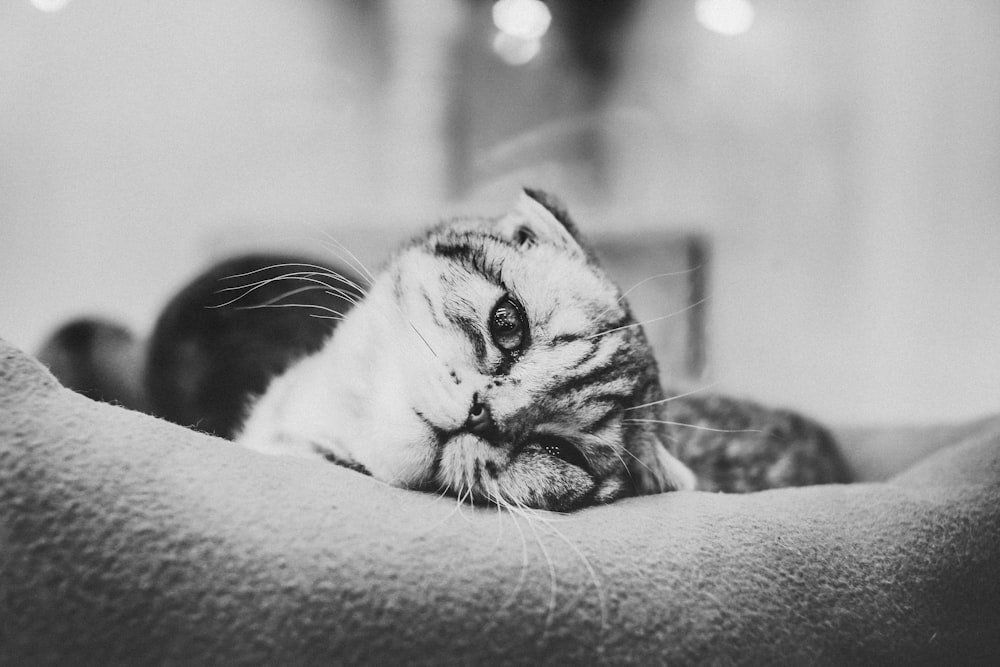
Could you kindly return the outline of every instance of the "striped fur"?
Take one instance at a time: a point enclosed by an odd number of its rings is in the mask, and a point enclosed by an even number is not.
[[[401,250],[376,279],[364,301],[352,310],[320,352],[303,359],[274,381],[253,407],[237,441],[259,451],[329,459],[364,468],[377,478],[405,487],[444,491],[476,502],[565,510],[633,495],[694,487],[694,475],[669,452],[663,405],[655,359],[618,288],[607,278],[563,211],[542,193],[528,191],[512,212],[498,219],[460,219],[442,223]],[[491,317],[502,300],[511,299],[525,327],[518,350],[501,349],[491,332]],[[472,415],[483,408],[489,423],[476,425]]]

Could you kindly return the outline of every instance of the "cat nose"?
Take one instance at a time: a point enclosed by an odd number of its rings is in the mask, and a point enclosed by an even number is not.
[[[473,403],[470,409],[466,423],[466,428],[471,432],[480,435],[484,435],[494,430],[495,425],[489,407],[486,403],[481,401],[478,394],[473,396]]]

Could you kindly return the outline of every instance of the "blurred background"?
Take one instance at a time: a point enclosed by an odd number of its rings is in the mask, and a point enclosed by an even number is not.
[[[145,334],[171,293],[213,259],[250,246],[314,245],[319,230],[334,235],[375,266],[397,241],[450,212],[500,213],[526,184],[555,191],[612,261],[624,287],[657,273],[683,272],[643,284],[634,293],[646,318],[688,308],[655,333],[668,381],[749,395],[843,424],[916,423],[972,417],[1000,409],[1000,4],[993,0],[847,0],[835,3],[810,0],[215,0],[6,0],[0,4],[0,336],[31,352],[57,324],[80,313],[112,315]]]

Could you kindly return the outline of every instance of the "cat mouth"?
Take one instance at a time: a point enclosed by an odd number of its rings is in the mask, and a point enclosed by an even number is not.
[[[515,435],[507,434],[497,427],[486,431],[467,427],[447,430],[436,425],[422,413],[416,412],[436,444],[436,454],[427,479],[419,488],[447,493],[479,503],[565,511],[579,506],[596,487],[598,475],[582,449],[565,435],[543,429]]]
[[[476,504],[482,503],[510,509],[529,508],[556,511],[569,511],[588,503],[597,489],[597,478],[582,451],[567,438],[547,433],[532,433],[515,447],[500,447],[472,434],[459,433],[440,450],[433,477],[438,490]]]
[[[488,437],[482,434],[472,432],[465,428],[442,435],[438,435],[439,444],[442,448],[459,437],[475,439],[491,448],[509,451],[508,462],[513,462],[525,451],[533,451],[543,453],[553,458],[581,469],[589,475],[593,477],[593,471],[588,461],[580,449],[567,438],[549,433],[543,432],[530,434],[514,445],[505,443],[496,436]]]

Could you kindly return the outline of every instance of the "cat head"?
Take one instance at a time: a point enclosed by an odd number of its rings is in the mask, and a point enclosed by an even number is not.
[[[462,218],[442,223],[401,250],[378,276],[365,300],[346,317],[328,346],[341,381],[331,402],[338,404],[334,458],[362,466],[379,478],[406,487],[445,492],[477,502],[565,510],[627,496],[694,487],[693,474],[669,453],[662,418],[663,400],[656,363],[646,340],[617,287],[608,279],[561,206],[543,192],[526,190],[513,210],[498,219]]]

